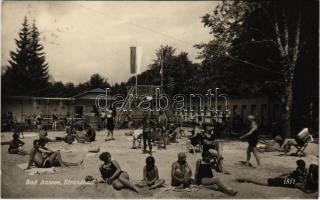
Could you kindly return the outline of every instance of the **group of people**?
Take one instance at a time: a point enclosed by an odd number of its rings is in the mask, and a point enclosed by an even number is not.
[[[132,134],[133,138],[133,147],[131,148],[136,148],[135,144],[136,144],[137,140],[143,140],[143,153],[148,153],[152,156],[152,143],[153,143],[157,141],[158,143],[158,149],[167,149],[167,145],[171,143],[177,143],[176,139],[177,133],[176,131],[177,125],[173,123],[170,123],[164,111],[160,110],[159,115],[157,120],[152,120],[147,112],[143,112],[143,118],[140,126],[138,127],[142,129],[141,133],[136,127],[136,129],[132,128],[132,123],[129,123],[133,132]],[[149,148],[147,152],[147,147]]]
[[[114,189],[119,190],[125,188],[131,189],[136,192],[139,192],[139,187],[143,187],[147,186],[151,190],[162,186],[165,184],[165,180],[159,178],[158,168],[155,164],[155,158],[152,156],[148,156],[146,159],[146,164],[143,169],[143,179],[136,185],[129,180],[129,176],[127,172],[122,170],[119,164],[116,160],[112,160],[110,152],[102,152],[99,157],[103,163],[99,168],[103,181],[113,186]],[[186,153],[178,153],[178,160],[172,164],[171,179],[171,185],[179,189],[185,188],[190,186],[191,184],[202,185],[209,187],[216,185],[224,192],[232,196],[236,195],[238,193],[231,188],[223,184],[220,179],[213,174],[209,161],[207,156],[203,154],[203,157],[197,161],[196,170],[194,180],[192,177],[192,171],[189,166],[186,160]]]
[[[219,168],[215,171],[231,174],[223,167],[223,140],[219,139],[219,134],[217,134],[217,126],[203,123],[200,117],[192,130],[192,136],[190,139],[192,147],[200,146],[201,153],[201,157],[196,163],[196,168],[193,179],[193,173],[187,162],[187,157],[185,153],[179,153],[177,161],[173,162],[171,169],[171,185],[179,189],[188,187],[192,185],[202,185],[209,188],[216,186],[222,191],[232,196],[236,195],[237,191],[226,185],[222,181],[215,173],[213,169],[215,163]],[[143,169],[143,178],[138,184],[134,184],[129,180],[129,176],[127,172],[122,170],[118,162],[111,159],[111,155],[108,151],[100,154],[99,159],[103,162],[99,168],[103,181],[111,185],[117,190],[124,188],[128,188],[139,193],[139,187],[143,187],[148,186],[151,190],[165,185],[165,180],[160,178],[155,159],[152,155],[152,145],[153,139],[152,134],[156,128],[159,133],[159,143],[158,148],[165,148],[168,143],[168,119],[163,111],[159,111],[158,121],[151,120],[147,112],[143,113],[143,119],[141,125],[142,129],[143,153],[147,153],[151,154],[146,158],[146,164]],[[314,187],[317,183],[318,175],[316,171],[317,166],[311,164],[308,171],[304,160],[297,160],[297,168],[294,172],[269,179],[265,182],[260,182],[255,180],[243,178],[236,180],[239,182],[245,182],[263,185],[276,186],[296,187],[304,191]],[[59,166],[64,167],[81,165],[83,162],[74,163],[63,161],[61,156],[60,151],[53,151],[46,147],[46,143],[55,141],[47,137],[47,132],[39,127],[39,139],[33,141],[33,146],[31,150],[27,169],[30,169],[33,165],[37,167],[46,168],[54,166]],[[64,141],[70,145],[76,140],[83,143],[95,141],[96,134],[94,129],[87,123],[83,122],[71,122],[67,125],[66,130],[67,135],[63,138],[56,137],[56,141]],[[253,153],[258,166],[261,166],[257,148],[258,138],[258,126],[253,115],[247,117],[248,123],[248,127],[246,131],[240,138],[248,141],[246,165],[251,166],[250,160]],[[27,153],[23,148],[24,142],[19,139],[19,132],[14,132],[12,141],[10,142],[8,152],[12,154],[26,155]],[[106,116],[107,137],[113,139],[114,121],[115,114],[111,108]],[[292,145],[304,142],[301,138],[308,134],[308,129],[303,129],[295,139],[287,139],[282,142],[282,147],[287,149]],[[147,150],[147,143],[149,148],[149,153]]]

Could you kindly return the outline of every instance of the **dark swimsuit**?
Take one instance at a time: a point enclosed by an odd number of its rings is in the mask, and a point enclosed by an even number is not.
[[[256,147],[256,146],[258,142],[258,130],[255,130],[252,134],[248,136],[248,142],[250,147]]]
[[[200,161],[199,169],[198,170],[198,174],[196,178],[195,176],[197,184],[200,185],[203,178],[211,178],[213,177],[212,168],[210,163],[203,163],[203,161]]]
[[[117,168],[113,163],[114,162],[112,162],[108,164],[104,164],[100,167],[100,171],[101,173],[103,178],[106,179],[104,178],[109,178],[116,172]],[[119,176],[123,173],[127,173],[123,171],[121,171],[119,175]]]

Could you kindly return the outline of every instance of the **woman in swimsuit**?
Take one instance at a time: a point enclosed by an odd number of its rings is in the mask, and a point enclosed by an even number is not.
[[[249,130],[248,133],[247,133],[240,137],[240,139],[246,138],[248,139],[247,158],[246,165],[248,166],[252,165],[250,163],[251,153],[251,151],[256,159],[257,163],[257,164],[260,168],[260,159],[258,155],[258,151],[256,146],[258,142],[258,126],[255,120],[255,116],[251,115],[250,114],[247,118],[250,124]]]
[[[124,188],[128,188],[131,189],[136,192],[139,193],[139,189],[132,183],[129,181],[129,177],[127,173],[127,172],[121,170],[120,165],[115,160],[111,160],[111,154],[108,152],[102,152],[99,157],[102,162],[103,160],[103,162],[99,169],[102,177],[107,183],[107,184],[111,184],[116,190],[120,190]]]
[[[238,192],[229,187],[223,184],[219,178],[219,177],[213,175],[212,168],[210,161],[210,157],[208,152],[203,152],[202,155],[202,159],[199,159],[196,164],[196,168],[195,177],[196,183],[199,185],[211,186],[216,185],[224,192],[230,195],[231,196],[235,196],[237,193]]]

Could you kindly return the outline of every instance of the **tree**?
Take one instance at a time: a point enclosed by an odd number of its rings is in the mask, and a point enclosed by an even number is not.
[[[284,138],[290,137],[291,131],[291,126],[290,122],[291,118],[293,92],[292,87],[299,55],[305,49],[305,43],[308,39],[302,31],[307,33],[308,29],[302,29],[302,25],[311,19],[308,15],[309,10],[307,6],[300,1],[283,1],[279,2],[263,1],[232,1],[223,1],[213,12],[202,17],[202,21],[205,27],[209,27],[212,35],[214,35],[214,43],[219,46],[220,51],[206,53],[205,51],[209,49],[208,44],[203,44],[203,54],[207,56],[214,55],[218,57],[226,57],[241,62],[246,65],[249,65],[266,73],[272,73],[276,76],[280,77],[281,81],[279,85],[281,89],[282,113],[281,117],[282,121],[282,130]],[[249,45],[253,45],[257,48],[262,48],[269,51],[270,55],[275,52],[277,54],[269,57],[273,59],[273,65],[265,66],[255,64],[255,55],[246,55],[245,59],[238,58],[233,55],[239,55],[239,47],[244,45],[246,49]],[[259,60],[269,61],[261,58]],[[277,65],[278,69],[274,69]]]
[[[39,33],[34,21],[30,35],[31,39],[30,44],[30,53],[29,57],[30,61],[30,74],[29,72],[31,84],[33,86],[32,89],[35,93],[39,90],[46,87],[48,83],[48,77],[49,79],[48,72],[48,65],[45,60],[45,53],[41,52],[43,51],[43,46],[40,44]]]
[[[16,52],[11,51],[10,54],[9,66],[8,66],[6,71],[2,77],[2,82],[4,86],[3,95],[37,95],[39,91],[46,88],[48,83],[48,67],[45,61],[45,57],[43,51],[42,53],[43,48],[39,41],[39,33],[34,23],[31,29],[30,28],[26,16],[19,34],[19,38],[15,40],[16,42],[17,48]]]
[[[28,62],[28,58],[30,51],[29,47],[30,41],[30,37],[29,39],[30,32],[26,16],[22,24],[22,28],[19,34],[19,38],[15,40],[17,47],[16,52],[10,52],[10,56],[11,60],[9,60],[9,65],[6,71],[2,77],[3,89],[4,95],[9,95],[26,94],[28,90],[25,90],[28,83],[28,78],[27,73],[30,66]]]
[[[98,74],[94,74],[90,77],[90,81],[89,83],[92,89],[99,88],[106,89],[104,88],[110,87],[110,84],[106,81],[107,80],[100,75]]]

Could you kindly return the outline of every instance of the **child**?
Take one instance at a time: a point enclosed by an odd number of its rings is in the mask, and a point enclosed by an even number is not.
[[[128,188],[131,189],[136,192],[139,193],[139,191],[137,187],[129,181],[129,177],[127,173],[127,172],[121,170],[120,166],[117,161],[113,160],[111,160],[111,154],[108,152],[104,152],[100,154],[99,159],[104,162],[102,164],[99,168],[102,178],[108,183],[106,184],[111,184],[116,190],[120,190],[124,188]]]
[[[178,160],[176,161],[172,164],[171,179],[171,185],[177,187],[178,189],[185,188],[190,186],[192,182],[192,177],[191,179],[192,173],[192,172],[187,162],[186,161],[186,154],[181,152],[181,153],[178,154]]]
[[[148,141],[149,151],[150,156],[152,153],[151,134],[152,127],[154,124],[154,122],[150,120],[150,118],[147,112],[144,112],[143,115],[142,127],[143,131],[143,153],[147,153],[146,149],[147,147],[147,143]]]
[[[142,129],[136,129],[138,130],[134,130],[133,133],[132,137],[134,138],[132,140],[133,144],[132,149],[136,149],[137,148],[135,144],[136,144],[137,141],[139,144],[138,148],[140,148],[141,142],[142,137],[143,133]]]
[[[23,147],[25,143],[23,141],[19,140],[19,133],[15,132],[13,135],[13,140],[10,141],[10,144],[8,150],[9,153],[12,154],[26,155],[26,151],[23,148]]]
[[[115,126],[113,111],[111,110],[109,110],[107,115],[106,118],[107,129],[108,133],[107,134],[107,138],[105,139],[106,141],[110,140],[114,140],[115,138],[113,137],[113,133]],[[110,136],[111,134],[111,138]]]
[[[140,187],[148,186],[150,190],[163,186],[163,184],[166,182],[162,179],[159,179],[158,170],[157,166],[155,165],[155,161],[154,157],[150,156],[146,158],[146,165],[143,170],[143,180],[137,185]]]

